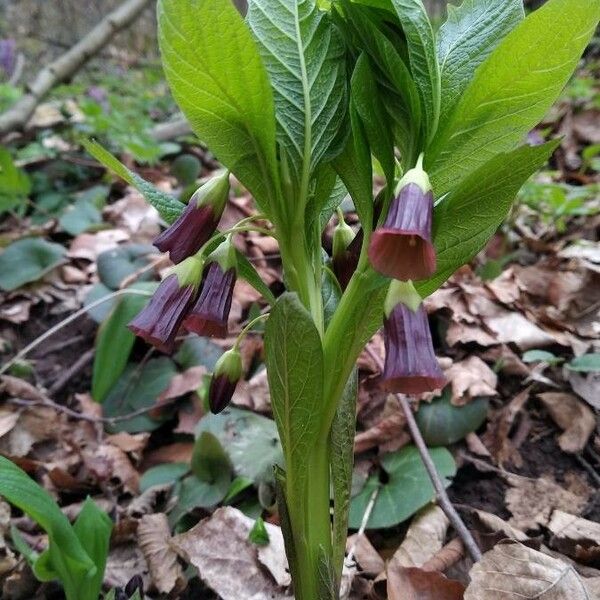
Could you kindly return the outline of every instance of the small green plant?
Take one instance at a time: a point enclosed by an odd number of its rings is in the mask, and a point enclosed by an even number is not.
[[[59,580],[63,586],[67,600],[98,600],[100,594],[113,524],[107,515],[89,498],[85,502],[81,511],[72,526],[51,496],[22,470],[6,458],[0,456],[0,494],[9,502],[20,509],[41,526],[48,535],[48,548],[40,554],[30,548],[16,528],[12,528],[12,537],[16,547],[29,562],[36,577],[41,581]]]
[[[481,250],[505,218],[519,189],[548,159],[558,142],[535,146],[524,144],[527,133],[541,120],[570,77],[600,17],[600,0],[551,0],[525,18],[522,0],[469,0],[448,9],[448,19],[435,31],[420,0],[336,0],[325,10],[314,0],[250,0],[245,20],[228,0],[160,0],[158,4],[159,39],[165,72],[175,98],[199,138],[253,195],[259,212],[224,231],[215,231],[228,191],[221,173],[184,206],[133,175],[98,145],[88,144],[88,151],[142,190],[171,225],[158,241],[162,251],[169,251],[176,265],[129,328],[165,353],[174,349],[179,326],[201,335],[225,336],[235,278],[244,277],[262,293],[270,307],[264,331],[267,370],[272,404],[284,460],[275,470],[276,495],[296,599],[301,600],[338,598],[350,509],[351,525],[357,526],[379,480],[373,476],[350,508],[356,391],[356,360],[373,334],[383,325],[386,357],[381,386],[388,391],[415,395],[443,387],[446,380],[437,362],[422,300]],[[233,247],[233,236],[247,230],[273,236],[279,244],[286,291],[276,300],[245,257]],[[209,390],[210,407],[216,412],[224,409],[241,374],[235,354],[239,341],[220,363]],[[401,492],[421,469],[416,448],[408,448],[381,461],[392,488]],[[348,192],[361,225],[350,233],[339,212],[333,256],[326,256],[321,243],[323,230]],[[393,521],[410,516],[415,504],[431,500],[430,489],[411,489],[413,502],[397,510]],[[445,448],[432,452],[443,476],[452,477],[455,465]],[[373,196],[373,157],[379,164],[387,185],[377,196]],[[375,501],[376,527],[391,523],[384,499]]]

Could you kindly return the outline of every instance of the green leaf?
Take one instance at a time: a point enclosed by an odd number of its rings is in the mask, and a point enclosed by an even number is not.
[[[583,355],[573,359],[566,366],[569,370],[587,373],[594,372],[600,372],[600,353],[591,353],[589,354]]]
[[[197,479],[194,475],[190,475],[181,481],[176,494],[177,501],[173,509],[169,514],[169,521],[171,525],[175,525],[184,515],[197,508],[209,508],[215,506],[222,501],[226,494],[230,483],[227,478],[221,478],[214,483],[210,483]]]
[[[328,198],[322,207],[319,217],[321,230],[323,230],[335,211],[341,204],[348,194],[348,192],[344,184],[334,171],[333,172],[336,178],[333,188],[332,188]]]
[[[551,0],[532,13],[504,38],[483,64],[479,67],[450,118],[439,133],[426,156],[426,163],[436,195],[441,196],[457,183],[500,152],[512,150],[543,117],[554,102],[575,68],[596,27],[600,14],[600,0]]]
[[[334,509],[333,514],[333,563],[335,571],[335,580],[340,581],[346,545],[354,457],[354,440],[356,428],[356,411],[358,379],[357,372],[355,368],[348,381],[334,418],[331,430],[331,474],[333,490]]]
[[[96,338],[91,391],[93,399],[97,402],[102,402],[123,372],[126,366],[135,341],[135,335],[127,328],[127,324],[139,313],[149,300],[148,296],[132,295],[119,298],[109,317],[100,327]]]
[[[84,199],[79,199],[63,213],[59,220],[59,224],[62,229],[71,235],[75,236],[81,233],[97,227],[102,224],[102,216],[100,211],[91,201]]]
[[[447,387],[441,397],[433,400],[429,403],[421,403],[416,414],[416,419],[427,446],[442,446],[452,444],[462,439],[469,433],[476,431],[486,419],[489,401],[484,398],[475,398],[464,406],[454,406],[451,402],[451,393]]]
[[[362,491],[352,499],[349,520],[350,527],[359,529],[367,507],[374,491],[378,492],[367,526],[369,528],[381,528],[394,526],[404,521],[435,498],[435,492],[417,448],[411,445],[393,453],[385,455],[380,463],[382,468],[386,473],[389,480],[385,483],[380,483],[378,475],[371,476]],[[430,455],[442,480],[447,487],[450,483],[449,479],[456,474],[456,465],[452,456],[445,448],[430,448]]]
[[[14,163],[10,153],[6,148],[0,147],[0,213],[13,209],[25,202],[31,190],[31,183],[25,171],[18,168]]]
[[[0,255],[0,289],[7,291],[13,291],[26,284],[38,280],[61,263],[65,254],[66,250],[62,245],[48,242],[40,238],[25,238],[11,243]]]
[[[102,164],[139,191],[151,205],[157,209],[163,219],[168,223],[174,222],[184,209],[184,205],[173,197],[157,188],[126,167],[114,156],[99,144],[92,140],[83,140],[82,142],[87,152]]]
[[[151,468],[144,472],[140,479],[140,494],[152,487],[169,484],[174,484],[190,471],[190,466],[186,463],[165,463]]]
[[[270,540],[269,535],[262,517],[258,517],[249,533],[249,540],[256,545],[260,546],[264,546],[269,544]]]
[[[211,373],[214,369],[217,361],[223,353],[223,349],[208,338],[196,336],[185,339],[173,359],[185,370],[197,366],[204,366]]]
[[[524,17],[523,0],[463,0],[461,5],[456,7],[448,3],[447,7],[448,15],[446,22],[440,27],[437,38],[437,49],[441,75],[441,94],[442,98],[441,123],[443,123],[471,81],[476,70],[500,42]]]
[[[209,414],[202,418],[196,429],[196,435],[201,436],[203,432],[208,431],[217,437],[221,444],[227,451],[236,475],[249,479],[257,485],[262,482],[267,483],[273,483],[273,465],[283,465],[282,448],[274,421],[263,416],[251,412],[229,407],[218,415]]]
[[[437,255],[437,270],[432,278],[417,283],[416,287],[422,297],[428,296],[447,280],[459,267],[468,262],[482,249],[506,217],[518,191],[525,181],[537,170],[544,165],[552,151],[556,148],[558,142],[551,142],[537,147],[523,146],[509,153],[497,155],[475,171],[453,188],[434,211],[433,239]]]
[[[240,494],[244,491],[253,486],[253,481],[247,478],[242,476],[238,476],[232,481],[225,497],[223,500],[223,503],[229,503],[233,501]]]
[[[84,503],[82,509],[73,525],[73,529],[82,546],[94,563],[97,569],[92,579],[86,580],[84,584],[78,591],[80,598],[86,598],[90,600],[97,600],[101,591],[108,554],[111,534],[113,527],[113,523],[106,513],[97,506],[89,496]]]
[[[224,477],[231,480],[231,476],[232,466],[229,457],[217,437],[208,431],[203,431],[196,440],[194,445],[191,462],[191,469],[195,476],[200,480],[212,484]]]
[[[230,0],[160,0],[158,5],[159,39],[164,69],[174,97],[197,135],[252,194],[262,207],[273,205],[279,180],[276,169],[274,103],[268,76],[251,33]]]
[[[328,267],[323,267],[322,272],[322,283],[321,290],[323,306],[324,320],[325,328],[328,325],[339,303],[342,293],[340,286],[333,272]]]
[[[155,256],[158,252],[155,247],[149,244],[126,244],[100,253],[97,259],[97,268],[99,277],[102,283],[114,290],[119,289],[125,280],[125,279],[142,270],[148,265],[153,255]],[[136,281],[152,280],[154,276],[152,269],[146,272],[140,274]]]
[[[102,404],[105,417],[120,417],[139,410],[152,407],[156,402],[161,393],[167,388],[170,382],[177,372],[173,361],[165,357],[150,359],[145,365],[129,364]],[[153,418],[145,413],[126,420],[120,421],[107,427],[111,432],[127,432],[131,433],[152,431],[160,426],[165,418]]]
[[[302,492],[310,475],[307,468],[309,459],[318,437],[320,426],[320,416],[323,409],[322,397],[323,385],[323,356],[320,336],[310,315],[295,294],[285,293],[278,300],[272,310],[266,325],[264,341],[271,402],[283,449],[287,471],[288,487],[299,491],[293,502],[298,502],[303,496]]]
[[[407,40],[409,58],[413,77],[419,89],[426,117],[426,139],[430,138],[437,129],[440,112],[440,73],[435,46],[434,34],[431,23],[421,0],[391,0]]]
[[[250,0],[247,19],[256,39],[274,91],[275,109],[277,124],[277,139],[282,149],[289,158],[289,166],[294,189],[299,191],[299,201],[307,202],[308,197],[308,185],[310,177],[321,160],[332,151],[331,146],[345,117],[347,96],[345,50],[342,39],[327,13],[320,10],[315,0]]]
[[[238,274],[242,278],[261,294],[266,301],[271,305],[275,303],[275,297],[269,288],[259,275],[255,268],[243,253],[236,249],[236,265]]]
[[[5,457],[0,456],[0,493],[6,500],[20,509],[36,522],[48,533],[50,547],[37,558],[35,574],[43,580],[60,579],[69,600],[89,600],[76,595],[77,586],[94,577],[97,572],[97,568],[82,546],[69,522],[50,495],[40,486],[28,477],[26,473]]]
[[[351,92],[352,102],[363,123],[365,131],[372,153],[381,164],[389,187],[393,187],[395,170],[394,145],[392,134],[389,125],[389,120],[379,96],[380,92],[372,73],[372,67],[366,54],[362,53],[357,62],[351,80]]]
[[[540,362],[545,362],[551,365],[558,364],[564,361],[564,359],[556,356],[552,353],[544,350],[533,349],[525,352],[522,357],[523,362],[527,363]]]

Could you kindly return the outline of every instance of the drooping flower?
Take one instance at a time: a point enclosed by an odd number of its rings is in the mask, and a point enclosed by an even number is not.
[[[130,330],[161,351],[169,353],[173,350],[177,333],[196,296],[202,272],[202,262],[194,256],[190,257],[174,268],[172,272],[161,283],[148,303],[128,325]]]
[[[229,194],[229,171],[214,177],[198,189],[192,196],[183,212],[172,225],[156,238],[154,245],[162,252],[169,252],[171,260],[176,264],[197,252],[212,236],[222,216]]]
[[[409,394],[418,394],[442,388],[447,382],[435,356],[427,316],[420,297],[410,282],[393,281],[386,299],[384,326],[384,338],[386,354],[381,386],[388,391]]]
[[[236,278],[236,268],[235,249],[228,238],[207,258],[207,264],[200,294],[196,303],[183,322],[184,327],[188,330],[203,336],[226,337],[228,329],[228,320]]]
[[[424,279],[433,275],[436,269],[436,254],[431,239],[433,208],[433,195],[428,176],[421,166],[420,159],[418,166],[406,173],[399,183],[384,223],[373,232],[368,251],[370,261],[375,270],[386,276],[403,281]]]
[[[223,354],[216,363],[214,372],[211,379],[208,396],[209,406],[212,413],[217,414],[221,412],[227,407],[230,402],[238,382],[242,376],[242,361],[240,353],[235,346]]]

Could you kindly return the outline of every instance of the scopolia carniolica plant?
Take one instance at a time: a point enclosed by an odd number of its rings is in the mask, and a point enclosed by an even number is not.
[[[445,380],[435,357],[422,300],[483,248],[505,217],[519,188],[549,157],[559,142],[527,145],[527,134],[544,116],[575,69],[600,17],[600,0],[551,0],[527,17],[521,0],[464,0],[459,7],[449,6],[447,19],[438,29],[432,25],[421,0],[251,0],[243,17],[229,0],[158,0],[160,46],[165,73],[174,96],[196,134],[228,170],[200,188],[186,207],[119,167],[96,145],[88,149],[141,189],[172,225],[157,240],[158,248],[170,251],[175,267],[130,328],[160,349],[170,351],[180,327],[205,335],[225,335],[234,279],[245,278],[261,292],[270,306],[265,327],[266,362],[272,406],[284,452],[285,469],[277,469],[278,504],[296,599],[309,600],[338,598],[347,529],[355,416],[356,360],[372,335],[383,325],[386,351],[382,387],[392,392],[416,394],[441,388]],[[249,229],[273,236],[279,244],[286,292],[275,299],[246,258],[233,248],[233,236]],[[229,171],[252,193],[258,213],[225,232],[216,229],[227,196]],[[242,374],[237,346],[218,364],[209,393],[212,410],[222,411]],[[361,225],[350,229],[339,206],[348,194]],[[329,220],[336,219],[332,258],[324,251],[321,237]],[[374,196],[374,164],[384,183]]]

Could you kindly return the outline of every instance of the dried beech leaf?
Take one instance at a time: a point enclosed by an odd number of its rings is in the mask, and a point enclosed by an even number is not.
[[[139,545],[146,559],[152,580],[157,590],[162,593],[170,593],[175,589],[181,590],[185,585],[182,568],[178,561],[178,555],[171,546],[171,535],[167,516],[163,512],[151,515],[145,515],[140,521],[138,527],[138,535]]]
[[[560,560],[546,555],[516,542],[500,543],[484,555],[482,560],[474,565],[470,573],[471,581],[464,595],[464,600],[513,600],[517,599],[554,600],[590,600],[598,597],[592,590],[597,587],[593,579],[588,583],[580,577],[573,567]]]
[[[551,541],[551,545],[558,550],[579,561],[585,563],[597,565],[600,561],[600,524],[573,515],[559,510],[555,510],[547,527],[554,535]]]
[[[393,558],[401,567],[420,567],[442,549],[449,523],[449,521],[442,509],[435,505],[430,505],[418,513],[413,520],[402,543],[396,551]]]
[[[387,568],[387,584],[388,600],[462,600],[465,589],[462,583],[448,579],[440,573],[433,571],[425,571],[421,569],[412,567],[408,568],[400,566],[397,560],[392,559]]]
[[[385,570],[385,563],[382,557],[373,546],[365,533],[361,534],[354,534],[347,539],[346,547],[348,552],[353,551],[353,555],[356,562],[360,567],[361,573],[368,574],[375,576]]]

